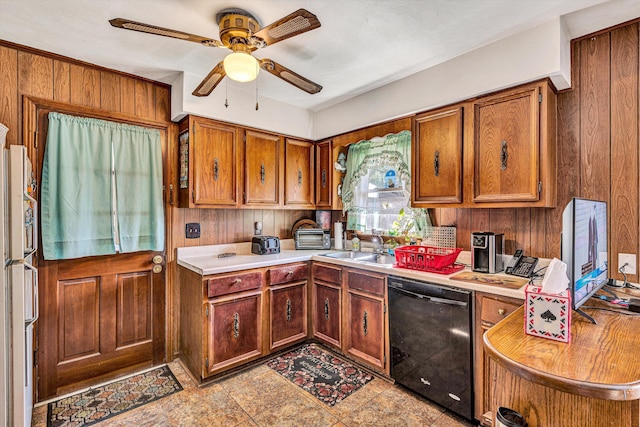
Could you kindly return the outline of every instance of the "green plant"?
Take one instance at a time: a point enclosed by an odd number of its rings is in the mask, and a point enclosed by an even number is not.
[[[392,227],[390,231],[390,235],[401,236],[408,240],[409,234],[414,231],[415,223],[413,217],[409,215],[407,215],[403,207],[399,212],[396,220],[392,223]]]

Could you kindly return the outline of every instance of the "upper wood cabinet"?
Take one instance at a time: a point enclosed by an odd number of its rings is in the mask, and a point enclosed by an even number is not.
[[[417,115],[413,120],[412,167],[412,205],[416,207],[427,206],[443,203],[462,203],[463,128],[463,106],[455,106]]]
[[[556,202],[556,165],[555,130],[556,96],[549,84],[545,81],[526,85],[492,95],[483,97],[473,102],[474,119],[473,174],[473,191],[472,195],[474,203],[489,203],[513,206],[517,205],[554,207]]]
[[[285,138],[285,195],[284,202],[286,206],[297,208],[306,208],[315,209],[314,184],[314,144],[311,142]]]
[[[239,205],[238,178],[239,178],[237,150],[239,133],[237,127],[226,125],[212,120],[189,116],[181,121],[179,125],[179,138],[178,142],[179,152],[179,207],[199,207],[234,208]]]
[[[412,207],[555,207],[557,197],[556,136],[556,94],[550,83],[546,80],[528,84],[474,99],[452,106],[416,115],[413,120],[412,173]]]
[[[332,209],[332,179],[333,175],[332,171],[331,140],[323,141],[316,144],[316,159],[315,196],[316,209]]]
[[[281,201],[282,176],[281,172],[282,148],[282,136],[246,129],[243,154],[244,160],[244,205],[250,207],[271,207],[278,206]]]

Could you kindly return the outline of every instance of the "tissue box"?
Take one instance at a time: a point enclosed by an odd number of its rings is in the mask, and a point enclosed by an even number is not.
[[[542,288],[538,286],[528,285],[525,290],[526,297],[525,304],[525,314],[524,325],[525,333],[531,335],[568,343],[571,338],[570,326],[571,322],[571,304],[569,291],[566,290],[559,294],[550,294],[542,292]]]

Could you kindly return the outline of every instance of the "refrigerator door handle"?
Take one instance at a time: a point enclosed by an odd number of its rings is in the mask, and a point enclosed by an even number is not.
[[[33,275],[33,281],[32,279],[31,284],[33,291],[32,293],[33,297],[31,303],[33,316],[29,319],[25,319],[25,327],[28,327],[32,325],[38,320],[39,316],[39,307],[38,284],[38,273],[37,269],[28,263],[24,263],[25,269],[31,271]]]

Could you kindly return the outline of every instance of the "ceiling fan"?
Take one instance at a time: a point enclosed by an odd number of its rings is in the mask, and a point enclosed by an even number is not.
[[[198,43],[205,46],[227,48],[234,51],[217,64],[193,92],[194,96],[208,96],[225,76],[237,81],[245,82],[255,80],[260,69],[264,70],[308,93],[313,94],[320,92],[323,87],[268,58],[258,59],[252,55],[253,51],[320,27],[320,23],[315,15],[304,9],[300,9],[269,25],[262,28],[257,18],[245,10],[234,8],[221,10],[216,16],[219,27],[219,40],[204,37],[121,18],[110,19],[110,24],[115,27],[152,34],[175,38]]]

